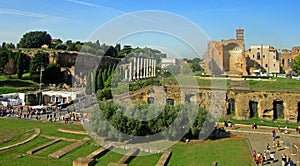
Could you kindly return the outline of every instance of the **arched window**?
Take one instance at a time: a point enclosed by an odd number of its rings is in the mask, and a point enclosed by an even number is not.
[[[261,59],[260,54],[260,52],[257,52],[257,60],[260,60]]]

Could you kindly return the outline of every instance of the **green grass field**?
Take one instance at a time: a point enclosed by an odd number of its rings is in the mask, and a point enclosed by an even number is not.
[[[39,85],[39,84],[34,82],[30,80],[22,79],[17,79],[17,77],[16,75],[12,75],[10,76],[0,76],[0,94],[4,94],[18,92],[25,92],[30,90],[34,90],[38,89]],[[26,78],[28,77],[28,73],[26,73],[25,75],[24,73],[24,79],[26,76]]]
[[[180,142],[169,149],[172,153],[170,160],[168,165],[211,165],[215,160],[221,165],[239,165],[241,161],[247,165],[251,165],[250,153],[245,139],[221,139],[219,140],[210,140],[202,142],[198,141],[192,141],[191,143],[187,144]],[[61,141],[45,148],[31,155],[26,154],[27,151],[51,141],[52,140],[39,136],[37,138],[25,144],[9,149],[0,152],[0,165],[27,165],[31,166],[40,165],[55,165],[59,166],[68,165],[72,165],[72,162],[79,157],[83,157],[100,148],[94,140],[91,140],[82,146],[68,153],[59,159],[55,159],[48,157],[48,155],[63,147],[72,143],[72,142]],[[57,132],[58,128],[74,130],[83,130],[82,126],[72,124],[68,124],[44,122],[33,120],[25,120],[0,118],[0,140],[1,147],[22,141],[31,136],[33,132],[28,130],[37,127],[41,129],[41,134],[53,136],[71,138],[79,140],[84,138],[86,136]],[[127,150],[118,149],[122,154],[113,151],[109,151],[103,155],[96,159],[95,165],[106,165],[112,162],[117,162]],[[134,157],[128,164],[131,165],[142,165],[151,166],[156,164],[160,158],[162,154],[150,154],[152,155]],[[237,156],[240,160],[236,161]]]

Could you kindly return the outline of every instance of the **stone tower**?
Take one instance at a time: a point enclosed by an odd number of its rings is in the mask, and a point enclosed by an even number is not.
[[[244,41],[244,29],[239,29],[241,28],[237,29],[236,30],[236,40],[243,41]]]

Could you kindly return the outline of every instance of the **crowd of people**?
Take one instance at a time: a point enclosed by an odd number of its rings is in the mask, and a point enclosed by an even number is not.
[[[78,121],[83,118],[83,115],[79,113],[75,112],[70,112],[67,108],[67,113],[63,113],[61,107],[50,107],[35,109],[29,106],[22,107],[14,107],[16,108],[9,106],[11,107],[0,107],[0,117],[9,117],[21,119],[28,119],[45,120],[50,122],[63,121],[66,123],[69,123],[74,121]]]
[[[275,149],[272,151],[269,143],[267,144],[266,149],[263,150],[263,152],[258,152],[255,150],[254,149],[252,153],[253,161],[258,165],[265,165],[263,164],[278,162],[279,160],[275,158],[275,153],[278,151],[282,150],[280,144],[280,140],[279,142],[278,137],[275,130],[272,130],[272,149]],[[284,153],[282,153],[281,158],[282,166],[295,166],[295,164],[292,160],[290,156],[288,156]],[[285,133],[287,133],[286,131],[288,131],[287,128],[285,128]],[[254,128],[252,123],[252,128]]]

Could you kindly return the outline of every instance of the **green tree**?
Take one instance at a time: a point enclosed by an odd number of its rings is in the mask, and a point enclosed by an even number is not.
[[[21,48],[41,48],[41,46],[45,44],[50,45],[51,43],[52,38],[51,37],[46,31],[31,31],[33,32],[28,32],[23,35],[19,43],[18,42],[18,47]]]
[[[300,74],[300,54],[297,56],[296,56],[292,62],[292,66],[291,66],[293,71],[295,71],[299,76]]]
[[[67,48],[67,46],[65,44],[61,43],[60,43],[56,45],[55,48],[57,50],[66,50]]]
[[[24,72],[24,54],[20,52],[18,52],[17,55],[18,57],[17,64],[16,68],[17,66],[17,75],[19,79],[21,79]]]
[[[102,68],[101,68],[98,73],[97,78],[97,90],[103,89],[104,86],[103,81],[103,75]]]
[[[49,54],[41,51],[38,51],[31,60],[30,63],[30,76],[33,81],[38,82],[39,82],[40,72],[41,68],[46,69],[47,65],[48,67],[49,61]]]
[[[104,71],[102,75],[102,79],[104,83],[107,79],[108,78],[107,69],[104,69]]]
[[[58,64],[48,64],[48,65],[45,70],[43,76],[43,82],[45,83],[49,83],[56,84],[61,83],[63,79],[63,75],[61,71],[61,66]]]
[[[9,53],[10,51],[5,47],[5,43],[3,48],[3,43],[2,46],[0,49],[0,74],[4,74],[5,66],[8,62],[9,57]]]

